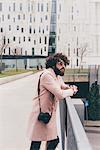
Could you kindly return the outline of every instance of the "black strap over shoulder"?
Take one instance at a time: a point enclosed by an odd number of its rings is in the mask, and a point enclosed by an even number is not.
[[[40,73],[38,84],[38,95],[39,103],[40,111],[41,113],[41,109],[40,98],[40,79],[43,73],[43,71],[41,75]]]
[[[40,96],[40,81],[41,77],[44,72],[42,72],[39,77],[38,86],[38,97],[39,103],[40,111],[41,113],[41,109]],[[52,116],[52,111],[51,114]],[[53,96],[54,96],[54,95],[53,94]]]

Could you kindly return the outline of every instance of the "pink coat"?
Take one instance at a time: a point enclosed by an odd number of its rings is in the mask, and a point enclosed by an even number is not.
[[[66,86],[60,76],[56,76],[53,70],[53,69],[50,68],[43,71],[44,72],[41,77],[40,86],[40,100],[41,104],[42,112],[49,112],[51,114],[52,111],[52,116],[48,124],[45,124],[37,120],[39,113],[39,104],[38,97],[35,97],[33,100],[33,109],[30,115],[28,127],[28,134],[31,141],[46,141],[51,140],[57,138],[57,134],[56,119],[56,114],[57,104],[59,100],[63,100],[64,98],[68,96],[72,96],[73,94],[73,90],[71,89],[63,90],[66,89],[67,84]],[[51,95],[54,94],[54,97]],[[38,87],[33,87],[36,88]]]

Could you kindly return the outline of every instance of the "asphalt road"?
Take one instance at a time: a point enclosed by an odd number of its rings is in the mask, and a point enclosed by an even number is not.
[[[31,113],[33,92],[34,87],[33,76],[32,74],[31,76],[25,77],[25,78],[14,81],[0,86],[0,150],[28,150],[29,148],[30,143],[27,138],[26,134],[27,128],[27,123],[29,115],[30,111]]]

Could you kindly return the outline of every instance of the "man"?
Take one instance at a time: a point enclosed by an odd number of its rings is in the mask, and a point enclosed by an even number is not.
[[[62,76],[64,75],[66,65],[70,64],[69,63],[69,61],[66,56],[61,53],[58,53],[53,56],[48,57],[46,60],[46,69],[42,72],[40,77],[39,80],[38,89],[39,91],[37,97],[34,98],[33,104],[33,108],[32,112],[30,116],[29,123],[29,132],[31,143],[30,150],[39,150],[40,146],[42,141],[47,141],[47,150],[55,150],[55,149],[59,142],[58,133],[57,135],[56,118],[56,112],[58,101],[60,101],[67,97],[71,96],[77,91],[77,87],[73,86],[70,87],[64,83],[61,77]],[[38,118],[40,111],[45,113],[49,113],[51,117],[49,122],[46,124],[40,121]],[[41,110],[40,108],[41,106]]]

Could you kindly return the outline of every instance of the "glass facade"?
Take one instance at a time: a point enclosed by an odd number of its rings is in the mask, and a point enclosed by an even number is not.
[[[51,55],[55,53],[56,49],[56,22],[57,22],[56,18],[56,14],[57,10],[56,11],[57,7],[56,9],[56,2],[57,4],[56,0],[52,0],[52,4],[51,13],[51,17],[50,28],[50,32],[49,36],[50,34],[49,39],[49,47],[48,54]]]

